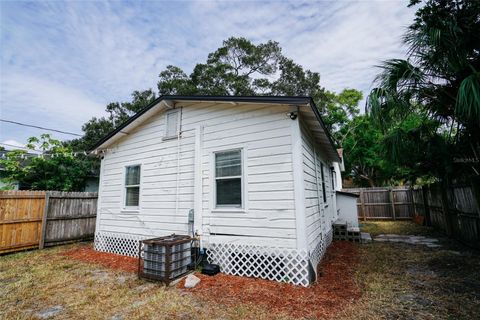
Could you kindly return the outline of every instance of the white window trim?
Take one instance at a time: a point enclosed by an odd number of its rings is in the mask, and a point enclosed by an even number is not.
[[[141,163],[129,163],[124,165],[123,171],[122,196],[121,211],[124,212],[139,212],[141,204],[142,186],[141,188],[142,182],[142,172],[143,172]],[[131,167],[134,166],[140,166],[140,180],[138,185],[139,189],[139,202],[138,206],[126,206],[126,188],[127,190],[126,179],[127,167]],[[134,186],[138,186],[136,185],[130,185],[130,187]]]
[[[210,178],[212,185],[211,189],[210,202],[210,211],[213,213],[246,213],[248,209],[248,196],[247,167],[246,163],[247,159],[246,154],[247,150],[246,146],[242,145],[238,145],[223,149],[217,149],[212,152],[210,157],[211,161],[211,171]],[[217,206],[216,201],[216,161],[215,157],[216,153],[219,153],[231,151],[235,151],[236,150],[240,150],[241,154],[241,168],[242,172],[241,179],[242,203],[241,206],[223,205]]]
[[[179,109],[173,109],[165,112],[164,129],[164,133],[162,139],[163,140],[170,140],[179,138],[180,130],[181,114],[181,110]],[[168,115],[173,113],[176,113],[177,117],[177,126],[175,135],[167,135],[168,121]]]

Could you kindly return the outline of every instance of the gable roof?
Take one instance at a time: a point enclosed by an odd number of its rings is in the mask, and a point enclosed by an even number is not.
[[[171,108],[170,102],[190,101],[188,102],[219,102],[242,103],[262,103],[290,105],[309,107],[308,110],[301,110],[308,125],[316,125],[317,129],[312,131],[327,153],[327,156],[333,161],[340,161],[339,157],[332,139],[312,98],[305,96],[200,96],[162,95],[153,101],[143,109],[131,117],[126,121],[95,144],[90,152],[103,149],[118,139],[118,135],[124,134],[128,134],[128,131],[132,129],[155,113],[160,108],[162,104],[167,108]]]

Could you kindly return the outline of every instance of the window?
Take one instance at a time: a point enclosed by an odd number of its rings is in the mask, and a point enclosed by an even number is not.
[[[326,186],[324,174],[324,166],[322,162],[321,165],[321,177],[322,183],[323,199],[325,204],[327,202],[326,193]]]
[[[216,206],[223,206],[242,207],[242,150],[233,150],[231,151],[221,152],[215,153],[215,168]]]
[[[171,110],[166,113],[165,118],[165,132],[164,137],[167,138],[177,137],[178,136],[179,128],[179,116],[180,114],[179,110]]]
[[[140,165],[134,165],[126,167],[125,182],[125,207],[139,207],[140,187]]]
[[[331,167],[331,179],[332,183],[331,181],[332,191],[332,197],[335,189],[335,178],[336,174],[334,169],[335,168]]]

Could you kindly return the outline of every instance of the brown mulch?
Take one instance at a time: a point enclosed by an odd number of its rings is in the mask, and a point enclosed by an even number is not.
[[[272,317],[281,313],[294,317],[310,317],[319,318],[330,317],[350,303],[360,298],[362,292],[354,279],[355,270],[359,262],[357,245],[349,242],[339,241],[328,247],[326,254],[319,267],[319,277],[316,283],[307,288],[261,279],[233,276],[220,273],[215,276],[207,276],[197,272],[196,275],[202,280],[194,289],[182,289],[193,294],[198,298],[209,302],[222,304],[226,306],[234,306],[240,303],[260,306],[272,312]],[[114,254],[95,251],[91,246],[85,246],[66,251],[61,254],[83,262],[98,264],[108,268],[130,272],[136,272],[138,267],[138,259]],[[184,281],[180,281],[177,287],[183,288]]]
[[[138,259],[136,258],[125,256],[115,254],[96,251],[90,246],[84,246],[79,248],[75,248],[61,253],[63,255],[84,262],[98,264],[111,269],[124,271],[131,272],[137,272],[138,268]]]
[[[208,301],[230,305],[236,305],[240,303],[260,305],[274,313],[284,313],[293,317],[312,317],[321,318],[331,316],[341,309],[345,307],[347,303],[353,302],[361,296],[361,291],[354,279],[355,270],[358,263],[358,249],[355,244],[341,241],[331,243],[319,268],[321,275],[316,283],[307,288],[272,281],[221,274],[212,277],[200,274],[196,274],[202,281],[194,289],[184,289],[190,291],[200,298]],[[183,280],[178,286],[183,288]]]

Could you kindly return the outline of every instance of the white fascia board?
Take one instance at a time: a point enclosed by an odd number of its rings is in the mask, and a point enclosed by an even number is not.
[[[158,112],[168,109],[173,108],[173,102],[171,101],[163,100],[143,114],[134,121],[120,131],[95,149],[91,153],[99,152],[103,149],[105,149],[117,141],[121,138],[127,135],[146,120]]]

